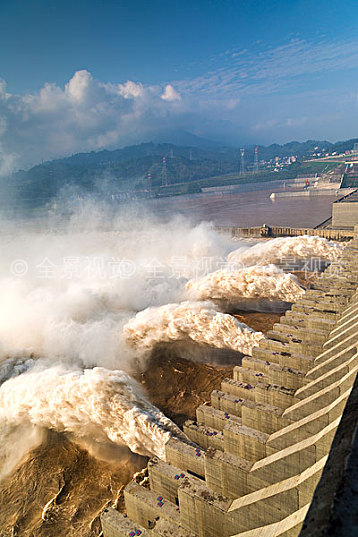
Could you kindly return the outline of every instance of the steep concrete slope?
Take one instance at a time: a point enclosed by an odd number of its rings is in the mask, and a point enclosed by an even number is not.
[[[119,537],[139,535],[165,536],[170,535],[209,537],[294,537],[298,535],[311,503],[315,489],[325,467],[332,443],[357,375],[358,367],[357,345],[358,341],[358,241],[354,240],[345,250],[341,260],[332,264],[326,272],[273,328],[254,350],[253,356],[243,358],[241,365],[234,368],[233,379],[224,379],[220,388],[212,393],[211,406],[202,405],[197,408],[196,418],[183,425],[189,442],[173,438],[166,445],[166,460],[152,459],[148,466],[150,489],[133,482],[129,483],[124,492],[127,517],[107,508],[102,515],[103,537]]]

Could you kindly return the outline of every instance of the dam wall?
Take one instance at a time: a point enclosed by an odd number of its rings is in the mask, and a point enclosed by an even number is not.
[[[265,227],[261,226],[247,227],[221,226],[216,228],[219,231],[230,234],[233,237],[240,238],[257,238],[268,237],[272,238],[281,237],[296,237],[306,235],[317,236],[336,241],[347,241],[352,239],[356,236],[353,229],[337,229],[315,228],[295,228],[287,226],[269,226]]]
[[[245,356],[233,371],[233,378],[224,379],[219,390],[213,390],[210,403],[198,406],[195,421],[189,419],[184,425],[187,441],[172,437],[165,446],[165,461],[154,457],[148,462],[148,479],[141,484],[132,481],[124,489],[126,515],[111,508],[105,509],[101,516],[104,537],[170,537],[297,537],[303,529],[308,536],[317,499],[312,502],[316,489],[321,490],[321,478],[331,481],[329,468],[331,448],[337,449],[335,436],[343,438],[342,427],[346,422],[346,404],[351,406],[358,369],[358,240],[353,240],[343,251],[341,259],[331,265],[297,303],[293,305],[253,351],[252,356]],[[339,270],[331,270],[334,264]]]
[[[346,228],[353,227],[357,224],[358,218],[358,201],[355,197],[355,201],[336,203],[332,203],[332,222],[334,226],[342,228]]]
[[[304,191],[280,192],[274,192],[270,195],[270,199],[274,200],[282,198],[303,197],[303,198],[326,195],[331,196],[340,196],[343,194],[339,190],[339,185],[335,188],[316,188],[308,189]],[[349,190],[352,191],[352,189]]]
[[[313,499],[299,537],[352,537],[358,534],[358,505],[356,499],[356,489],[358,481],[358,378],[356,378],[355,384],[350,395],[330,451],[329,457],[326,464],[320,481],[315,491]]]

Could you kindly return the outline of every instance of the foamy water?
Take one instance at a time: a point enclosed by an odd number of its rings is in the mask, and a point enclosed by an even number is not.
[[[313,258],[330,261],[338,260],[342,252],[342,247],[338,244],[321,237],[304,235],[306,236],[295,237],[279,238],[261,242],[251,247],[241,247],[231,252],[228,256],[228,261],[243,266],[278,264],[283,260],[289,258],[297,260],[307,260]]]
[[[134,452],[144,455],[154,455],[164,458],[164,445],[172,435],[183,436],[178,427],[155,407],[148,402],[138,384],[125,372],[116,370],[112,371],[100,367],[84,370],[71,369],[63,364],[49,367],[38,363],[28,371],[6,381],[0,388],[0,420],[4,427],[26,425],[30,424],[72,434],[79,439],[90,438],[99,442],[109,441],[121,445],[126,445]]]
[[[22,445],[30,449],[41,436],[37,432],[47,428],[66,433],[79,440],[90,437],[96,441],[125,445],[138,454],[164,456],[164,447],[170,435],[181,435],[180,430],[146,399],[139,386],[130,375],[134,368],[145,367],[145,362],[138,360],[142,353],[126,343],[122,327],[140,310],[182,298],[187,278],[195,275],[200,258],[222,258],[230,249],[229,240],[216,233],[210,225],[192,226],[181,220],[162,226],[143,219],[137,227],[125,221],[121,232],[110,232],[99,229],[79,230],[77,226],[61,233],[9,233],[0,237],[0,383],[0,417],[3,449],[2,456],[9,459],[7,466],[11,465],[11,446],[22,434]],[[12,262],[20,259],[26,263],[27,270],[23,273],[14,273]]]
[[[149,308],[139,313],[125,325],[123,331],[128,343],[139,350],[150,351],[159,343],[166,342],[193,342],[219,348],[231,349],[246,354],[251,354],[253,347],[265,336],[260,332],[256,332],[243,323],[238,322],[233,316],[217,312],[212,304],[199,302],[187,302],[177,304],[168,304],[164,306]]]
[[[304,293],[304,289],[298,284],[297,279],[294,275],[284,272],[274,265],[266,266],[253,266],[237,271],[217,271],[197,280],[192,280],[187,283],[186,288],[189,296],[199,300],[215,299],[224,300],[234,303],[240,304],[240,299],[246,298],[253,299],[261,299],[278,300],[288,302],[293,302],[299,299]]]
[[[179,429],[146,399],[139,386],[130,375],[133,369],[146,368],[146,359],[157,344],[177,342],[221,349],[229,349],[248,354],[263,336],[229,315],[216,310],[216,306],[203,300],[240,300],[244,299],[294,301],[304,292],[295,279],[272,265],[262,267],[252,266],[237,271],[217,270],[218,264],[232,261],[247,265],[255,265],[265,252],[265,262],[293,252],[301,257],[317,255],[325,259],[333,259],[339,255],[340,247],[317,238],[300,237],[295,241],[270,241],[251,247],[244,244],[234,252],[231,239],[218,234],[209,224],[193,226],[183,219],[160,225],[144,218],[133,220],[126,216],[109,224],[102,211],[82,214],[73,220],[68,231],[18,234],[13,232],[0,236],[0,425],[3,443],[3,456],[11,455],[14,432],[18,431],[24,446],[33,446],[39,437],[37,432],[49,428],[82,439],[91,437],[97,441],[127,446],[136,453],[163,456],[165,443],[171,435],[181,435]],[[18,274],[12,264],[15,259],[25,261],[27,271]],[[101,229],[102,220],[106,221],[106,230]],[[115,227],[119,232],[107,231]],[[83,226],[88,220],[90,228]]]

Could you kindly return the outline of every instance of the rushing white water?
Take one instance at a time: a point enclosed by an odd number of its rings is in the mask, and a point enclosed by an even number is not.
[[[100,442],[110,441],[116,444],[127,445],[132,451],[144,455],[156,455],[164,459],[164,446],[172,434],[180,436],[182,432],[155,407],[149,403],[143,395],[140,386],[125,372],[117,370],[112,371],[99,367],[85,370],[73,369],[62,365],[46,367],[42,364],[38,364],[26,372],[4,382],[0,388],[0,419],[2,426],[6,428],[30,424],[72,434],[79,438],[90,438]]]
[[[248,249],[230,252],[233,243],[206,224],[193,226],[181,218],[161,225],[140,214],[132,218],[126,214],[109,222],[105,210],[82,210],[66,228],[61,226],[61,231],[18,232],[9,230],[0,236],[0,431],[3,446],[0,457],[11,457],[12,446],[23,435],[22,446],[34,446],[46,428],[70,434],[81,440],[91,437],[96,441],[127,446],[137,453],[163,456],[165,443],[170,436],[181,434],[178,428],[145,398],[139,386],[128,373],[143,364],[156,344],[176,342],[233,350],[248,354],[263,336],[230,316],[216,311],[214,304],[194,301],[219,298],[227,300],[247,298],[292,301],[301,296],[302,290],[294,278],[272,266],[229,272],[218,268],[233,261],[253,266],[264,248],[269,259],[295,252],[303,257],[315,254],[330,260],[339,254],[339,248],[317,238],[300,237],[295,243],[268,241]],[[195,300],[183,302],[189,297]]]
[[[232,251],[227,258],[230,263],[242,266],[277,264],[284,263],[289,259],[297,261],[300,260],[308,260],[314,258],[321,260],[332,261],[339,259],[342,252],[342,247],[338,244],[321,237],[304,235],[299,237],[278,238],[261,242],[248,248],[244,246]]]
[[[278,300],[288,302],[293,302],[300,298],[304,293],[304,289],[299,285],[295,276],[289,273],[285,273],[277,267],[273,265],[266,266],[253,266],[237,271],[232,272],[224,271],[217,271],[197,280],[192,280],[187,283],[187,291],[192,298],[198,300],[216,299],[229,301],[235,303],[245,298],[254,299],[263,299]]]
[[[253,346],[257,345],[264,335],[260,332],[256,332],[230,315],[217,312],[212,304],[200,302],[184,302],[179,304],[168,304],[164,306],[149,308],[139,313],[125,325],[123,331],[128,343],[138,349],[146,351],[151,350],[159,343],[166,342],[194,342],[208,345],[218,348],[226,348],[247,354],[251,354]]]
[[[204,274],[207,269],[202,259],[214,264],[214,259],[224,257],[228,250],[229,241],[218,234],[208,225],[191,226],[185,221],[180,220],[164,225],[155,224],[144,219],[138,223],[138,229],[126,221],[122,232],[93,231],[74,231],[57,233],[29,233],[19,236],[15,234],[0,237],[0,357],[33,354],[57,360],[79,361],[86,366],[102,365],[109,368],[130,369],[132,357],[121,338],[121,328],[136,312],[151,306],[157,306],[182,300],[187,279],[197,274]],[[14,260],[23,260],[26,272],[16,273],[17,268],[22,268],[21,262],[13,264]]]
[[[181,434],[179,429],[145,398],[138,385],[128,374],[144,364],[142,354],[126,343],[121,328],[141,309],[181,299],[187,279],[208,269],[201,261],[223,259],[230,249],[229,240],[215,232],[210,225],[192,226],[182,219],[164,224],[156,223],[144,216],[134,221],[126,216],[110,224],[103,212],[91,212],[72,222],[69,228],[56,232],[25,232],[21,234],[10,230],[0,237],[0,390],[0,429],[3,448],[0,453],[3,466],[11,467],[11,461],[17,462],[19,457],[12,458],[11,447],[23,434],[22,445],[31,448],[42,435],[38,433],[47,428],[67,433],[79,441],[90,437],[96,441],[126,445],[136,453],[163,456],[165,443],[171,435]],[[109,230],[116,227],[119,232]]]

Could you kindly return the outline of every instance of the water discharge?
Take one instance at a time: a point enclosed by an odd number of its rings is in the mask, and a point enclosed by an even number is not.
[[[189,281],[186,286],[188,294],[195,299],[199,300],[216,299],[228,301],[232,303],[239,303],[243,299],[262,299],[277,300],[287,302],[292,302],[299,299],[303,295],[304,290],[298,283],[296,277],[289,273],[284,272],[273,264],[266,266],[254,266],[235,271],[226,271],[222,270],[211,273],[201,279]]]
[[[228,256],[229,263],[236,263],[240,266],[265,265],[272,264],[279,264],[287,258],[298,260],[307,260],[314,258],[322,260],[333,261],[338,260],[342,252],[342,247],[336,243],[330,242],[326,239],[316,236],[311,236],[306,235],[297,237],[278,238],[262,242],[250,247],[241,247],[231,252]]]
[[[230,315],[222,313],[216,311],[213,304],[209,303],[187,301],[179,304],[168,304],[164,306],[149,308],[139,313],[125,325],[123,331],[129,344],[138,350],[151,351],[158,343],[167,342],[194,342],[200,345],[208,345],[215,348],[230,349],[247,354],[251,354],[253,346],[257,345],[260,339],[264,337],[261,332],[256,332]]]
[[[71,218],[69,224],[53,231],[5,231],[0,238],[0,434],[3,447],[0,456],[6,458],[17,431],[28,437],[30,447],[42,436],[36,433],[47,428],[68,434],[80,440],[92,437],[96,442],[127,446],[136,453],[164,456],[164,445],[170,436],[182,434],[176,426],[148,401],[130,374],[144,370],[151,352],[160,343],[178,343],[217,349],[228,349],[248,354],[263,336],[205,300],[254,300],[259,303],[265,300],[295,301],[303,292],[295,278],[272,265],[280,256],[292,254],[305,258],[315,255],[325,259],[335,259],[341,250],[338,246],[315,237],[267,241],[250,247],[244,241],[234,252],[231,238],[220,234],[209,224],[192,225],[182,218],[161,224],[142,214],[115,216],[109,221],[105,211],[81,208],[81,213]],[[222,263],[245,265],[242,270],[221,270]]]
[[[182,435],[181,431],[155,407],[148,402],[141,391],[140,385],[124,372],[117,370],[112,371],[99,367],[84,370],[69,368],[62,364],[48,367],[44,364],[38,363],[28,371],[8,380],[0,388],[0,418],[2,427],[25,426],[30,424],[72,434],[79,439],[89,438],[101,443],[108,441],[121,445],[126,445],[134,452],[144,455],[156,455],[165,459],[164,448],[165,444],[172,434]]]
[[[3,447],[1,453],[3,467],[11,465],[11,447],[18,435],[23,435],[23,445],[34,446],[39,436],[36,432],[47,428],[68,434],[80,441],[90,437],[100,443],[125,445],[138,454],[164,456],[164,445],[170,436],[182,434],[176,426],[148,401],[130,374],[140,372],[147,364],[139,359],[143,354],[126,343],[122,328],[137,312],[151,306],[162,305],[182,298],[187,279],[194,276],[202,259],[220,259],[230,251],[230,240],[220,235],[208,224],[194,226],[180,218],[164,225],[144,217],[135,223],[126,215],[111,223],[101,212],[90,213],[73,219],[67,229],[26,231],[22,234],[9,230],[1,235],[0,284],[1,303],[0,308],[0,434]],[[17,272],[19,266],[26,266],[26,271]],[[89,229],[83,224],[90,221]]]

